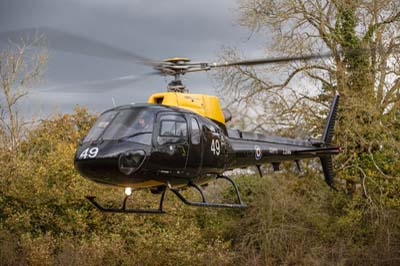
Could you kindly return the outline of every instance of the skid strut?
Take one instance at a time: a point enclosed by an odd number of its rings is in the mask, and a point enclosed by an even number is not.
[[[166,189],[164,189],[161,196],[158,209],[134,209],[126,208],[126,204],[128,199],[130,195],[125,196],[125,197],[120,208],[108,208],[101,206],[95,199],[97,198],[94,196],[86,196],[87,199],[99,210],[103,212],[118,213],[128,213],[149,214],[162,214],[166,212],[163,209],[163,204],[166,191]]]
[[[240,196],[240,194],[237,186],[235,182],[230,178],[226,176],[221,175],[216,178],[224,179],[230,182],[231,184],[234,188],[237,198],[238,203],[215,203],[207,202],[203,190],[197,185],[193,183],[189,183],[188,186],[194,188],[200,193],[202,198],[202,202],[195,202],[187,200],[179,191],[178,189],[171,188],[170,190],[185,204],[187,205],[201,207],[207,207],[228,208],[244,208],[248,207],[243,202]]]
[[[217,179],[224,179],[228,181],[233,186],[237,199],[237,203],[218,203],[208,202],[205,196],[204,192],[201,187],[196,184],[191,182],[187,186],[192,187],[200,193],[202,200],[201,202],[194,202],[187,199],[180,193],[179,189],[173,188],[169,188],[184,204],[192,206],[205,207],[230,208],[246,208],[247,206],[243,202],[240,196],[239,190],[235,182],[230,178],[226,176],[222,175],[217,177]],[[116,213],[126,213],[149,214],[162,214],[166,212],[163,209],[163,204],[167,187],[163,187],[158,209],[135,209],[127,208],[127,201],[131,194],[125,196],[125,197],[120,208],[110,208],[101,206],[96,200],[96,196],[86,196],[87,199],[99,210],[103,212]]]

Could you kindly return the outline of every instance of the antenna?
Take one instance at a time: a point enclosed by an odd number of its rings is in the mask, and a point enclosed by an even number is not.
[[[116,107],[116,103],[114,97],[110,98],[112,99],[113,106]]]

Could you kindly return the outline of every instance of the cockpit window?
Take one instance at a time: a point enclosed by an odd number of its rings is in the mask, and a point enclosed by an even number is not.
[[[117,140],[125,138],[129,140],[133,141],[135,137],[140,135],[149,134],[149,139],[151,139],[154,121],[154,114],[147,111],[143,111],[139,112],[133,109],[126,109],[120,111],[111,123],[109,127],[105,131],[102,137],[105,140]]]
[[[90,142],[98,139],[98,138],[109,124],[115,116],[118,113],[115,111],[108,111],[110,112],[103,113],[97,120],[88,133],[83,142]]]
[[[147,144],[151,144],[152,133],[154,121],[154,113],[147,110],[137,109],[124,109],[119,111],[114,111],[112,117],[104,117],[109,113],[105,113],[101,116],[99,118],[94,127],[97,125],[98,130],[96,136],[88,138],[92,130],[88,134],[84,141],[91,141],[99,138],[105,140],[123,140]]]

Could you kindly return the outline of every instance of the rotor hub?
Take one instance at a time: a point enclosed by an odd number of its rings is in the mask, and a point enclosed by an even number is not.
[[[197,65],[196,63],[194,64],[189,63],[190,59],[187,58],[175,57],[173,58],[165,59],[159,64],[154,67],[155,69],[159,71],[163,74],[172,76],[175,78],[168,84],[167,88],[169,92],[188,92],[182,82],[181,77],[183,75],[187,72],[191,72]]]

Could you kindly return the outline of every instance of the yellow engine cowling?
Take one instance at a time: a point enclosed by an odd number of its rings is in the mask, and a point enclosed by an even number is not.
[[[219,101],[217,97],[208,95],[200,94],[193,94],[173,92],[165,92],[161,93],[157,93],[150,96],[147,103],[160,104],[164,105],[177,107],[189,110],[198,114],[216,121],[225,125],[225,121],[223,113],[221,109]]]

